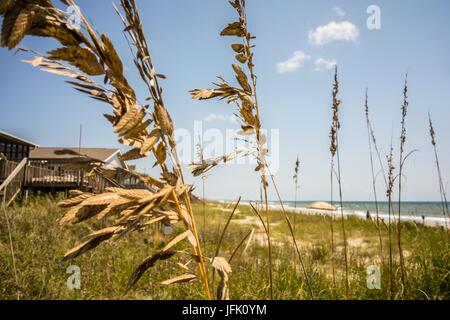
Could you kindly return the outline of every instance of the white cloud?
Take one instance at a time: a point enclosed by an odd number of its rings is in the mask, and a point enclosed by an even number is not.
[[[332,8],[334,9],[333,10],[336,14],[337,15],[342,18],[343,17],[347,14],[346,13],[344,10],[337,6],[336,6]]]
[[[314,63],[315,69],[314,67],[313,71],[326,71],[332,69],[336,66],[337,62],[335,59],[327,60],[323,58],[319,58],[315,60]]]
[[[233,124],[237,123],[237,120],[235,116],[231,115],[232,116],[228,116],[226,115],[212,113],[207,116],[203,118],[203,120],[208,122],[213,121],[227,121]]]
[[[278,62],[277,65],[277,71],[279,74],[283,74],[287,73],[292,72],[303,66],[303,63],[308,60],[312,57],[308,55],[302,51],[295,51],[292,56],[288,59],[282,62]]]
[[[313,31],[309,31],[309,39],[313,44],[318,45],[323,45],[335,41],[347,41],[356,42],[359,36],[359,30],[355,25],[348,21],[342,22],[331,22],[326,25],[319,26]]]

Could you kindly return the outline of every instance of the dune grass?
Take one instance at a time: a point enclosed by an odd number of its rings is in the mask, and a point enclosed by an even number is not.
[[[124,289],[135,265],[150,254],[162,248],[174,235],[167,236],[154,229],[126,235],[124,239],[102,244],[99,248],[72,261],[61,262],[66,250],[71,247],[83,236],[95,229],[100,229],[105,222],[84,223],[68,227],[59,226],[58,221],[63,215],[63,210],[56,206],[56,198],[32,198],[26,204],[18,204],[8,209],[11,225],[18,277],[17,286],[14,275],[7,231],[3,215],[0,222],[0,299],[37,299],[203,299],[203,290],[200,283],[162,286],[161,282],[179,274],[182,269],[175,262],[189,253],[189,245],[182,243],[178,244],[179,255],[169,261],[161,261],[144,276],[134,289],[125,294]],[[408,278],[408,291],[403,295],[407,299],[450,299],[450,294],[448,233],[444,230],[405,222],[402,227],[402,246]],[[260,270],[267,270],[267,241],[262,227],[258,219],[246,205],[239,205],[223,240],[221,255],[228,259],[241,241],[251,230],[255,228],[249,248],[244,252],[246,241],[236,253],[231,264],[234,269],[229,281],[230,299],[269,299],[267,273]],[[329,220],[322,216],[308,215],[296,215],[296,237],[305,255],[305,263],[316,299],[345,299],[345,259],[335,259],[336,269],[336,286],[333,290],[329,232]],[[387,265],[382,266],[382,290],[369,290],[366,285],[366,268],[371,265],[380,265],[378,232],[374,222],[349,216],[346,221],[349,267],[349,299],[389,299],[389,270]],[[273,242],[274,286],[274,299],[309,299],[309,293],[294,251],[283,213],[271,210],[271,222]],[[232,205],[211,202],[206,205],[205,212],[207,225],[204,252],[207,257],[213,256],[219,238],[232,209]],[[71,290],[67,289],[67,280],[70,275],[65,272],[69,265],[78,265],[81,270],[81,290]],[[394,262],[394,280],[398,285],[401,278],[399,262],[397,258]],[[202,203],[194,203],[194,211],[199,215],[196,219],[202,219]],[[336,250],[342,252],[344,244],[336,240]],[[387,240],[387,226],[382,226],[383,238]],[[181,233],[184,227],[174,228],[174,233]],[[395,298],[400,298],[400,292],[396,292]],[[342,239],[338,233],[335,239]],[[208,281],[212,281],[211,273]]]

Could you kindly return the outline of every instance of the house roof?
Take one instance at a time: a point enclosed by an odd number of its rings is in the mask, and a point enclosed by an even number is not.
[[[105,148],[76,148],[48,147],[41,147],[43,148],[38,148],[31,151],[30,156],[30,160],[74,160],[86,157],[96,160],[107,162],[116,155],[121,153],[119,149]]]
[[[11,134],[0,130],[0,138],[4,138],[15,142],[30,146],[34,147],[38,147],[38,145],[34,143],[27,140],[23,139]]]

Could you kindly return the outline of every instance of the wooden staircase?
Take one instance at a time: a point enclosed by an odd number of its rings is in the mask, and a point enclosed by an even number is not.
[[[0,206],[9,206],[20,193],[25,179],[25,177],[28,159],[24,158],[20,163],[6,162],[2,160],[2,169],[3,173],[7,178],[1,183],[0,188]]]

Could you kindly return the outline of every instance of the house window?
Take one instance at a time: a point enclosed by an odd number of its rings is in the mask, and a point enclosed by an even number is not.
[[[11,159],[12,158],[11,149],[11,144],[7,143],[6,145],[5,154],[8,159]]]
[[[11,159],[16,160],[17,160],[17,145],[15,144],[12,145],[11,154]]]
[[[23,151],[23,145],[18,145],[17,148],[17,158],[20,160],[24,158]]]

